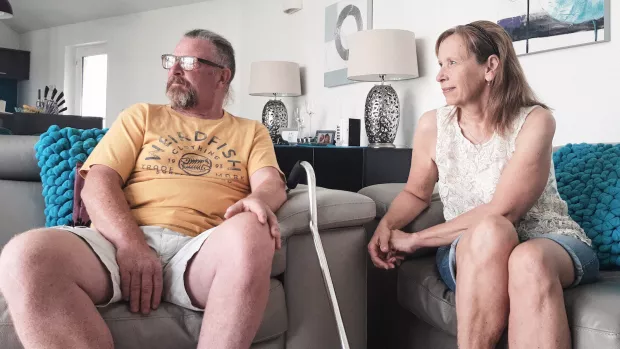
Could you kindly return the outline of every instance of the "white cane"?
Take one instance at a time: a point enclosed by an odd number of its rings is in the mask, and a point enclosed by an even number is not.
[[[308,188],[310,207],[310,220],[309,224],[324,280],[328,292],[338,329],[342,349],[350,349],[334,288],[325,253],[323,247],[319,234],[318,229],[316,189],[316,178],[315,173],[311,165],[305,161],[295,163],[286,185],[290,189],[294,189],[299,181],[302,166],[305,170],[308,183]]]

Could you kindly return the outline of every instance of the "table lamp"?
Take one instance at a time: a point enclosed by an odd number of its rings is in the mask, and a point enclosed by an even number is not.
[[[13,12],[12,7],[8,0],[0,0],[0,19],[9,19],[13,17]]]
[[[261,61],[251,63],[251,69],[249,94],[253,96],[262,96],[275,97],[264,105],[262,116],[262,122],[268,129],[271,137],[274,141],[279,137],[279,128],[286,128],[288,125],[288,116],[286,108],[284,104],[281,100],[277,100],[277,97],[292,97],[301,95],[300,70],[299,65],[293,62],[279,61]]]
[[[394,147],[393,143],[398,129],[400,114],[400,102],[396,92],[392,86],[383,82],[412,79],[419,77],[415,39],[415,33],[406,30],[386,29],[374,29],[355,33],[348,37],[349,50],[348,71],[348,79],[356,81],[364,81],[381,82],[380,86],[376,84],[369,92],[366,100],[364,118],[366,131],[370,147]]]

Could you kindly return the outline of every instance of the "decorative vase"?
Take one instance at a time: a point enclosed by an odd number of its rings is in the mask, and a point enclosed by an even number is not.
[[[272,141],[276,141],[280,135],[279,132],[280,128],[286,128],[288,125],[288,116],[286,108],[283,102],[279,100],[270,100],[265,104],[262,115],[262,122],[267,128],[271,137]]]
[[[394,147],[393,143],[395,139],[399,124],[400,114],[400,105],[398,95],[392,86],[381,84],[373,87],[368,94],[365,106],[365,127],[369,143],[369,147]]]

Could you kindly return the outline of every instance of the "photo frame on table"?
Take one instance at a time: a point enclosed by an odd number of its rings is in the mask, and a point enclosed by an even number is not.
[[[336,132],[335,130],[317,130],[316,133],[315,138],[316,138],[315,142],[319,144],[333,144],[335,140],[335,136]]]

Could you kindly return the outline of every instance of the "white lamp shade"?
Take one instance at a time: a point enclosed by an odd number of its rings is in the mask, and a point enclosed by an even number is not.
[[[249,94],[255,96],[301,96],[300,70],[299,65],[293,62],[277,61],[261,61],[251,63],[251,72],[250,79]]]
[[[411,79],[419,77],[415,37],[415,33],[406,30],[386,29],[377,29],[353,33],[347,39],[349,46],[348,73],[348,79],[358,81],[381,81],[381,74],[386,81]]]

